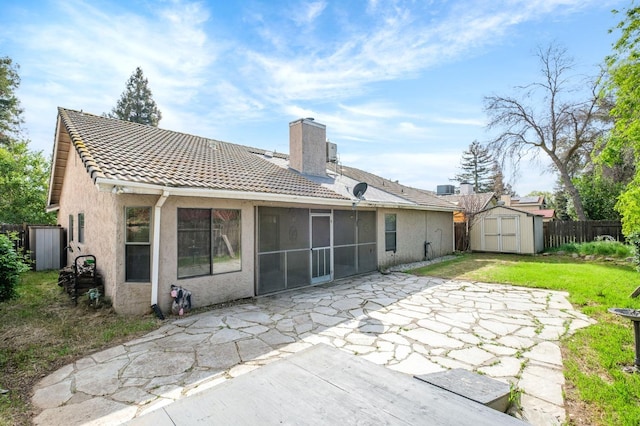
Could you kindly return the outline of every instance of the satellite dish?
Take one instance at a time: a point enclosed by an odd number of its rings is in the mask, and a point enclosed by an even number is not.
[[[363,182],[356,184],[353,190],[353,194],[358,200],[362,199],[368,187],[368,183]]]

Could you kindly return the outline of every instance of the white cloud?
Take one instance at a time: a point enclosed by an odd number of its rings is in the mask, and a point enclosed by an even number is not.
[[[519,24],[529,21],[549,18],[584,6],[590,2],[576,0],[542,1],[537,2],[521,1],[491,2],[469,1],[455,3],[451,8],[438,10],[436,18],[432,19],[434,5],[398,2],[387,3],[369,2],[367,10],[372,18],[362,25],[353,24],[351,29],[342,34],[338,30],[322,46],[309,46],[303,50],[288,49],[269,53],[247,46],[247,60],[251,63],[250,74],[259,76],[256,82],[260,90],[266,90],[269,98],[284,100],[312,100],[342,98],[367,92],[371,83],[409,77],[429,67],[479,54],[485,48],[502,43],[507,35]],[[281,28],[280,38],[295,40],[296,34],[286,35]],[[271,34],[277,31],[266,31]]]
[[[459,162],[459,153],[443,151],[436,153],[387,151],[382,153],[372,154],[341,154],[340,159],[345,164],[366,170],[392,180],[397,180],[401,183],[406,185],[434,191],[438,185],[449,184],[449,179],[455,175],[457,166]]]
[[[322,1],[314,1],[316,2],[302,3],[298,3],[292,10],[292,19],[296,24],[298,26],[307,26],[312,24],[321,14],[327,6],[326,2]]]

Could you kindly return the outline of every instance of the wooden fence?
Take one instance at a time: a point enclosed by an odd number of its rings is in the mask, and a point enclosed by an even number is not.
[[[625,240],[622,231],[621,222],[617,221],[552,221],[543,224],[544,246],[545,249],[560,246],[564,244],[591,242],[602,236],[609,236],[617,241],[624,242]]]
[[[466,228],[466,223],[462,222],[454,223],[455,251],[462,252],[468,250],[467,244],[465,244]]]

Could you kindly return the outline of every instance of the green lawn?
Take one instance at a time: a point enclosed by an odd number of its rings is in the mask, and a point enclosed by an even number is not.
[[[38,380],[62,366],[70,363],[80,357],[134,338],[158,327],[161,323],[153,317],[126,317],[115,314],[108,306],[97,309],[88,306],[85,298],[80,298],[78,306],[73,306],[69,298],[57,284],[57,272],[27,272],[17,288],[18,298],[0,304],[0,388],[9,392],[0,394],[0,426],[31,424],[32,408],[30,402],[32,388]]]
[[[563,347],[568,413],[572,415],[570,424],[610,425],[640,425],[640,374],[629,374],[622,371],[623,366],[633,365],[635,356],[633,330],[630,321],[622,319],[608,312],[609,307],[624,307],[640,309],[640,300],[628,297],[640,284],[640,275],[632,265],[603,260],[587,261],[566,256],[530,256],[475,254],[465,254],[455,259],[412,271],[416,274],[477,281],[503,283],[523,286],[567,291],[571,303],[584,313],[596,320],[597,324],[581,330],[563,340]],[[577,415],[585,420],[579,422]]]

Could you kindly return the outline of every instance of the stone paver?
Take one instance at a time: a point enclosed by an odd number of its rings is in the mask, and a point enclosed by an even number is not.
[[[521,417],[535,425],[559,425],[564,422],[562,361],[558,341],[564,335],[594,322],[573,309],[565,293],[492,284],[445,280],[431,277],[418,277],[394,272],[387,274],[376,273],[273,296],[257,298],[251,301],[169,321],[159,329],[141,338],[86,357],[47,376],[36,385],[32,401],[41,412],[33,421],[38,425],[59,424],[72,425],[87,424],[116,425],[211,387],[316,344],[325,343],[391,369],[413,375],[426,374],[453,368],[465,368],[511,384],[523,391]]]

